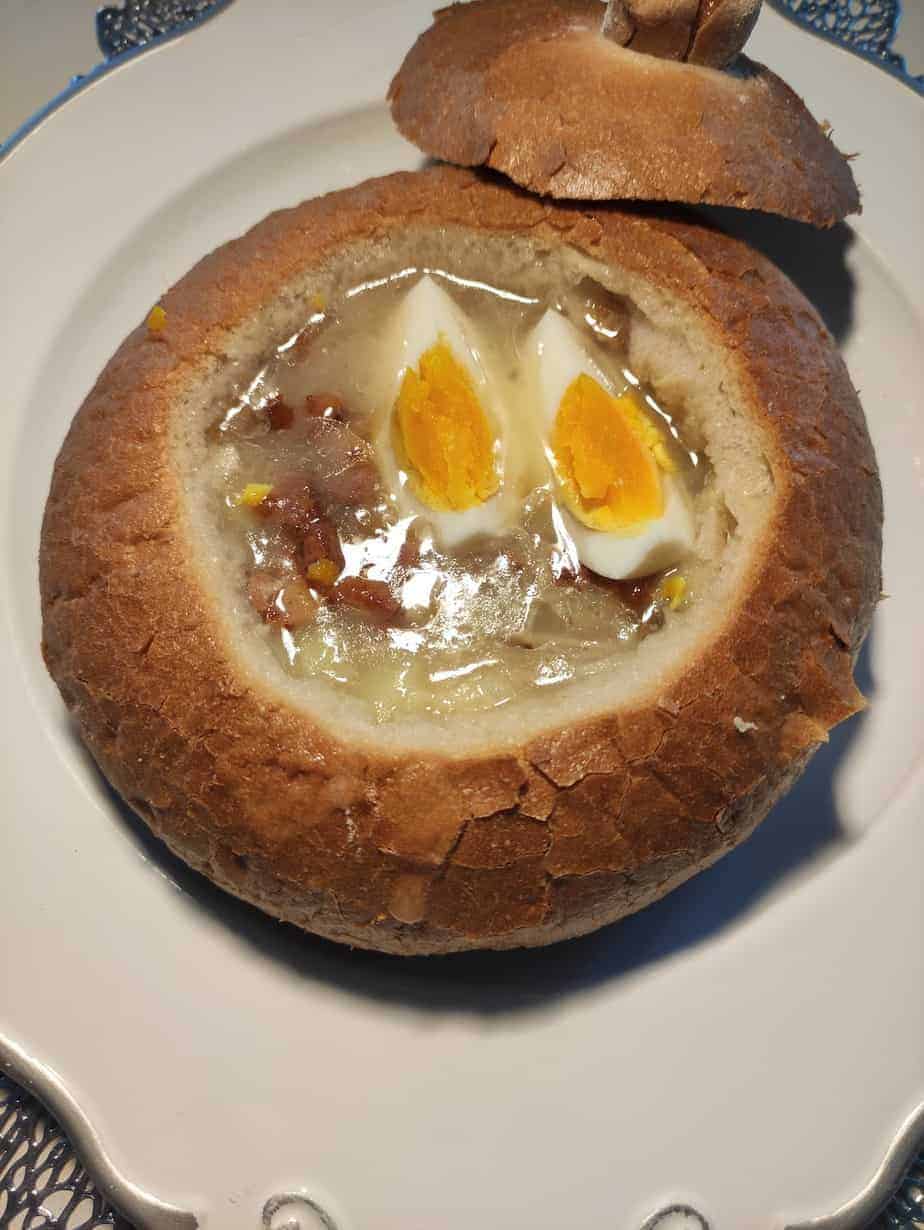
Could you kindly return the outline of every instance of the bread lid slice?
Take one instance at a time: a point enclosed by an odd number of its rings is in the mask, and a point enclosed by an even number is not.
[[[458,168],[438,167],[366,183],[275,215],[205,259],[163,297],[155,329],[142,324],[127,337],[77,414],[56,464],[42,532],[40,564],[45,660],[88,746],[114,787],[172,849],[215,881],[281,918],[346,943],[407,954],[546,943],[593,929],[658,897],[746,837],[835,724],[862,705],[852,668],[879,593],[881,499],[875,461],[858,400],[830,335],[803,296],[765,258],[709,227],[617,208],[550,204]],[[218,403],[305,321],[315,294],[335,296],[358,280],[405,268],[410,255],[418,262],[455,259],[512,285],[559,270],[593,277],[632,304],[629,362],[700,431],[721,513],[705,531],[701,552],[712,557],[711,580],[687,615],[642,642],[630,665],[562,687],[553,699],[526,697],[472,718],[420,718],[382,725],[323,681],[293,678],[270,652],[217,525],[219,510],[209,486],[205,430]]]
[[[849,162],[798,97],[776,74],[740,54],[725,68],[709,67],[746,35],[750,16],[738,11],[748,4],[716,5],[693,35],[689,53],[706,62],[683,62],[634,50],[645,42],[631,23],[622,28],[628,47],[603,34],[601,0],[472,0],[437,11],[433,25],[418,38],[391,84],[389,95],[394,120],[402,134],[431,156],[460,165],[493,167],[529,190],[546,196],[592,200],[644,200],[725,205],[765,211],[826,227],[861,209]]]

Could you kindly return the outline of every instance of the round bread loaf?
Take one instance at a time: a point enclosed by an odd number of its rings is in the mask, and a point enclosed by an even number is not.
[[[40,564],[45,659],[90,751],[116,790],[174,852],[221,886],[283,920],[352,945],[406,954],[541,945],[592,930],[654,901],[744,839],[798,775],[831,726],[863,706],[851,672],[879,594],[881,498],[876,466],[860,405],[829,332],[797,289],[760,255],[706,225],[614,207],[552,205],[458,168],[439,167],[375,180],[276,214],[206,258],[164,296],[156,324],[135,328],[110,361],[71,426],[56,463],[42,532]],[[630,362],[658,394],[682,408],[711,467],[712,517],[697,543],[707,571],[696,604],[609,671],[561,686],[551,701],[531,693],[488,713],[375,722],[361,703],[318,681],[292,678],[269,651],[240,592],[240,574],[213,518],[205,472],[206,428],[217,404],[304,322],[311,297],[406,265],[415,251],[421,264],[437,258],[516,279],[588,273],[631,305]]]
[[[394,120],[401,133],[431,156],[464,166],[488,166],[534,192],[554,197],[588,200],[646,200],[717,204],[766,211],[826,227],[861,209],[850,165],[795,93],[770,70],[740,55],[724,70],[661,58],[618,45],[601,33],[603,7],[598,0],[473,0],[437,11],[433,25],[418,39],[392,82],[389,94]]]

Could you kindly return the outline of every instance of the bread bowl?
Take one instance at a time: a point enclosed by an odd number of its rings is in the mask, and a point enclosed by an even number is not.
[[[437,167],[372,181],[274,215],[198,264],[125,339],[76,416],[55,466],[42,532],[40,571],[45,661],[93,756],[116,790],[174,852],[223,887],[278,917],[340,942],[401,954],[539,945],[590,931],[658,898],[745,838],[797,776],[830,727],[863,705],[851,671],[879,593],[881,499],[875,460],[858,400],[830,335],[803,296],[763,257],[704,224],[625,208],[543,202],[465,169]],[[426,702],[378,716],[362,688],[290,669],[278,647],[283,628],[252,602],[247,534],[235,527],[250,505],[228,498],[262,476],[229,468],[220,434],[230,406],[270,415],[275,391],[246,400],[267,365],[310,364],[327,336],[310,323],[317,315],[348,323],[357,287],[388,292],[380,328],[357,335],[376,344],[424,268],[454,293],[486,284],[547,309],[588,278],[623,311],[625,364],[671,412],[709,471],[693,500],[697,538],[685,569],[694,580],[685,609],[667,610],[657,634],[629,637],[596,667],[546,689],[519,683],[499,706],[429,712]],[[382,635],[394,623],[375,612],[368,635]],[[330,620],[344,607],[326,600]]]
[[[766,211],[826,227],[861,208],[849,163],[795,93],[769,69],[738,54],[726,68],[712,67],[746,37],[757,9],[752,3],[712,4],[708,21],[698,30],[704,62],[681,62],[636,50],[637,38],[624,47],[604,36],[600,0],[474,0],[441,8],[407,55],[390,87],[392,114],[400,132],[429,155],[461,165],[491,167],[533,192],[555,197],[594,200],[633,199],[726,205]],[[684,5],[640,4],[636,8],[680,8]],[[630,21],[619,28],[630,41],[634,27]]]

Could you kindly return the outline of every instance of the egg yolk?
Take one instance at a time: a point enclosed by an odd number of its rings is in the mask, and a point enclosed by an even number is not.
[[[409,482],[416,496],[434,510],[460,511],[483,503],[498,490],[499,482],[494,453],[495,437],[468,373],[455,357],[447,341],[442,337],[420,356],[417,369],[407,368],[395,406],[395,431],[398,448],[410,471]]]
[[[632,389],[614,397],[590,376],[582,373],[569,385],[559,405],[550,442],[555,468],[570,510],[584,525],[604,531],[630,530],[663,515],[665,505],[659,469],[671,471],[674,467],[660,432],[648,418]]]

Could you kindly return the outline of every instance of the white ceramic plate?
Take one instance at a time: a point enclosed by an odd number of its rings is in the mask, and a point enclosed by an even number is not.
[[[886,590],[860,674],[873,702],[867,714],[837,731],[798,787],[747,845],[661,903],[620,926],[548,951],[409,961],[358,954],[303,936],[227,899],[173,861],[114,800],[76,741],[40,660],[35,550],[51,466],[70,418],[110,353],[153,301],[203,253],[281,205],[421,160],[393,131],[381,100],[391,73],[428,17],[429,0],[319,4],[240,0],[196,31],[105,76],[51,116],[0,164],[0,265],[6,309],[2,346],[2,750],[0,1062],[39,1089],[77,1136],[97,1175],[141,1226],[336,1226],[338,1230],[633,1228],[671,1202],[695,1206],[716,1230],[767,1230],[828,1215],[865,1190],[924,1100],[923,732],[924,254],[920,223],[924,106],[891,78],[765,12],[752,51],[781,71],[853,151],[866,205],[857,225],[825,235],[770,221],[746,228],[806,287],[838,334],[869,416],[887,493]],[[305,1203],[263,1206],[281,1192],[306,1192],[328,1219]],[[860,1224],[862,1201],[840,1215],[837,1226]],[[702,1224],[678,1212],[662,1224]]]

